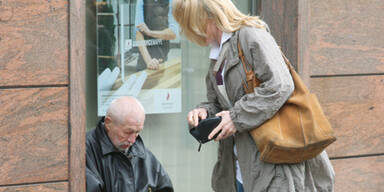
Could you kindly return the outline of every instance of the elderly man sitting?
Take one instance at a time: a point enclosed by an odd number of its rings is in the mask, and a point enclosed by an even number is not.
[[[159,162],[155,157],[145,146],[139,134],[143,129],[145,117],[145,113],[143,108],[139,101],[132,97],[121,97],[111,103],[105,117],[99,122],[97,127],[87,133],[86,142],[86,168],[87,192],[145,192],[150,191],[169,192],[173,192],[171,180]]]

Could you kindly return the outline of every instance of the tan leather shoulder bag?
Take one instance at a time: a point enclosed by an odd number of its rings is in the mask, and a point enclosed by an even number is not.
[[[250,131],[250,134],[254,140],[261,154],[260,160],[271,163],[298,163],[313,158],[322,152],[325,148],[336,140],[331,126],[323,112],[316,95],[311,94],[284,54],[281,53],[288,67],[294,82],[295,88],[293,93],[286,102],[273,117],[265,122],[260,126]],[[247,62],[244,56],[239,41],[238,46],[239,56],[242,62],[246,77],[246,84],[243,83],[244,89],[246,93],[253,93],[255,88],[259,86],[260,82],[256,77],[252,67]],[[249,66],[249,71],[246,66]]]

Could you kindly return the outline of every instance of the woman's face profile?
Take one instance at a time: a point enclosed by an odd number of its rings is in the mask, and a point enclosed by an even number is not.
[[[216,26],[213,20],[208,20],[207,24],[206,33],[206,41],[207,45],[215,44],[219,45],[220,43],[220,39],[218,39],[220,32],[218,28]]]

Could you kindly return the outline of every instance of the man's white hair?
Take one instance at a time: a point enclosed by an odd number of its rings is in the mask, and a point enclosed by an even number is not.
[[[106,117],[111,117],[112,121],[117,123],[121,125],[121,124],[125,123],[125,122],[127,118],[138,119],[135,117],[139,117],[141,115],[145,114],[144,108],[140,102],[135,98],[130,96],[123,96],[112,101],[108,108],[106,115]]]

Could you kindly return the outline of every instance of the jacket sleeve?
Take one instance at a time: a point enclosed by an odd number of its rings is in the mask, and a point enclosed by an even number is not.
[[[239,132],[248,131],[257,127],[270,118],[277,112],[286,101],[292,93],[294,89],[294,84],[292,78],[283,58],[280,49],[272,36],[267,31],[260,29],[246,27],[239,31],[239,39],[246,58],[249,64],[252,64],[256,77],[262,82],[259,87],[254,88],[254,93],[246,94],[238,100],[230,110],[230,114],[233,122]]]
[[[103,184],[102,180],[95,174],[87,167],[86,170],[86,192],[102,192],[102,188]]]
[[[86,144],[86,192],[103,192],[104,190],[104,183],[99,174],[96,163],[97,159],[96,159],[94,154],[93,153],[93,149],[91,144],[87,141]]]
[[[170,178],[163,168],[164,167],[160,166],[160,170],[158,174],[159,174],[158,183],[157,182],[156,192],[171,192],[175,191],[173,189],[172,183]]]
[[[208,112],[208,117],[216,116],[214,115],[222,110],[218,102],[217,96],[213,86],[212,82],[209,77],[209,71],[208,74],[206,75],[206,79],[207,97],[208,101],[207,102],[203,102],[198,105],[197,108],[205,108]]]
[[[151,160],[151,165],[154,166],[154,170],[155,170],[153,177],[155,182],[155,186],[156,184],[154,191],[157,192],[172,192],[174,191],[173,187],[172,182],[169,176],[165,170],[162,166],[159,160],[148,150],[147,153],[147,158],[150,158]]]

